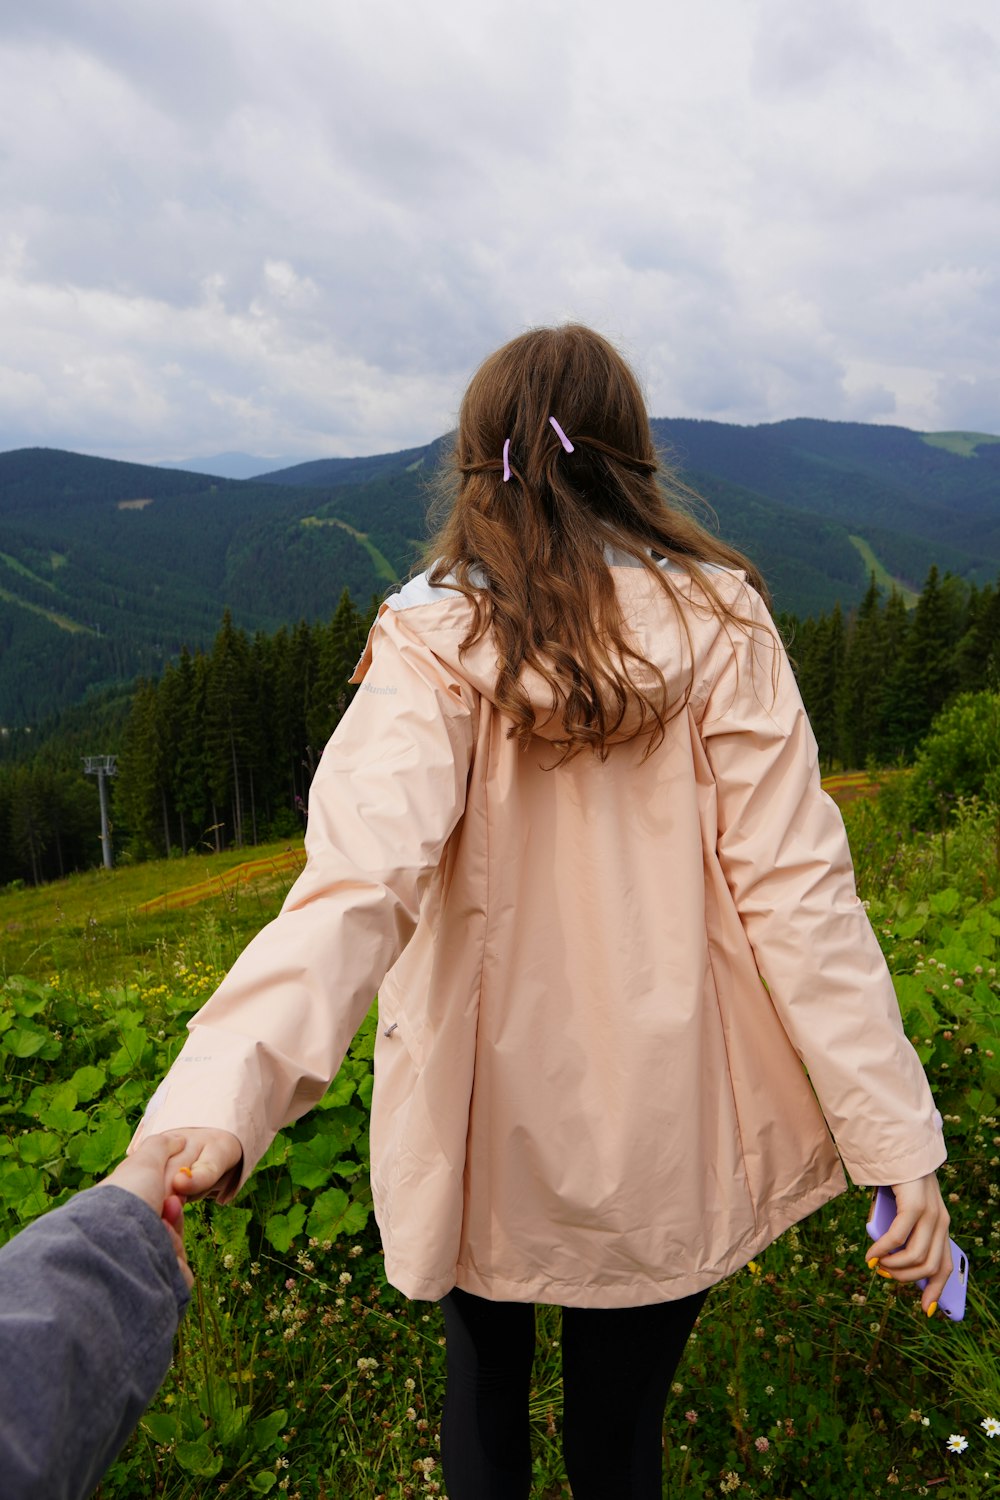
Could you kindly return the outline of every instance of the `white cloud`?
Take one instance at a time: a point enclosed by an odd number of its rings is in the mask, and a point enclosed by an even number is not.
[[[521,0],[465,8],[384,0],[346,9],[310,0],[228,0],[147,8],[119,0],[39,0],[0,15],[0,187],[9,237],[0,261],[0,445],[31,441],[146,458],[220,450],[368,453],[425,440],[449,426],[465,379],[489,349],[529,324],[577,316],[618,338],[641,370],[653,412],[758,421],[803,414],[954,426],[999,426],[990,409],[998,317],[1000,119],[994,106],[1000,16],[977,0],[886,0],[875,10],[858,0],[707,0],[702,6]]]

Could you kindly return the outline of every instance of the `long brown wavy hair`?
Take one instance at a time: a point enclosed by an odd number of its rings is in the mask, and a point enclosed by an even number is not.
[[[475,616],[463,649],[492,632],[498,655],[497,705],[513,721],[508,733],[526,747],[536,728],[535,712],[521,679],[524,667],[534,668],[548,684],[564,730],[556,741],[564,760],[587,748],[606,759],[612,742],[648,736],[647,755],[663,740],[666,723],[686,703],[692,685],[672,704],[662,672],[635,650],[625,627],[605,550],[609,546],[631,554],[662,586],[688,631],[670,576],[655,560],[670,559],[695,576],[717,616],[745,631],[751,623],[723,600],[702,563],[745,569],[750,583],[769,600],[763,580],[751,561],[707,531],[686,509],[699,498],[660,467],[641,390],[629,366],[607,340],[585,326],[571,325],[527,331],[489,356],[474,374],[461,404],[458,429],[449,461],[442,465],[437,509],[444,516],[423,558],[433,584],[450,583],[470,599]],[[554,415],[575,450],[567,453],[550,421]],[[508,437],[510,480],[503,481],[503,451]]]

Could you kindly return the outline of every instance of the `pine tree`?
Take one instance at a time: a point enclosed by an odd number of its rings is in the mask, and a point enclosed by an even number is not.
[[[1000,691],[1000,579],[996,585],[988,585],[981,590],[973,590],[970,596],[963,629],[955,653],[956,692]]]
[[[11,780],[11,797],[8,812],[8,833],[13,850],[23,861],[33,885],[40,885],[44,878],[44,856],[52,837],[52,828],[40,780],[29,766],[20,765],[14,768]]]
[[[112,806],[121,813],[129,834],[131,851],[141,857],[164,852],[161,792],[165,777],[164,755],[159,736],[156,685],[144,677],[138,683],[123,737],[122,750],[118,760],[117,775],[113,781]]]
[[[958,601],[960,594],[949,577],[942,583],[936,566],[932,566],[914,611],[903,648],[886,686],[885,714],[891,747],[895,754],[908,759],[955,689],[954,655],[961,623]]]
[[[873,571],[869,586],[850,631],[838,693],[837,709],[838,737],[844,764],[851,767],[863,767],[874,748],[877,734],[885,669],[884,629],[880,602],[881,594]]]
[[[829,770],[841,753],[839,742],[837,709],[839,686],[843,669],[845,649],[845,635],[842,611],[838,602],[830,616],[823,616],[812,631],[804,631],[800,655],[799,682],[800,688],[819,747],[821,759]]]
[[[202,652],[193,658],[185,646],[181,651],[177,664],[177,722],[175,726],[175,756],[173,770],[173,794],[179,824],[182,852],[198,845],[211,820],[207,773],[207,755],[204,730],[206,719],[208,663]]]
[[[208,661],[205,737],[209,791],[213,802],[213,818],[218,833],[222,818],[228,809],[234,841],[240,847],[244,842],[244,798],[247,770],[247,753],[252,737],[250,723],[251,699],[249,671],[249,646],[245,632],[236,628],[227,608]]]
[[[322,747],[328,740],[346,708],[351,692],[348,680],[353,672],[364,645],[363,619],[345,587],[331,622],[325,629],[314,633],[319,636],[315,677],[310,685],[306,719],[308,741],[310,745]]]

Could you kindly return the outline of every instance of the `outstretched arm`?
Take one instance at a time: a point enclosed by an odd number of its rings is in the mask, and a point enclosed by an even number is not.
[[[388,610],[373,629],[371,666],[355,699],[323,752],[310,790],[305,869],[292,887],[278,916],[254,937],[206,1005],[191,1020],[189,1038],[147,1109],[141,1133],[178,1128],[205,1142],[219,1175],[213,1188],[200,1159],[191,1159],[192,1180],[176,1179],[177,1191],[208,1191],[226,1202],[247,1177],[279,1129],[312,1108],[329,1086],[384,977],[413,934],[425,890],[438,867],[445,845],[464,812],[477,706],[475,692],[445,666],[401,614]]]
[[[162,1137],[152,1140],[105,1183],[84,1192],[30,1224],[0,1250],[0,1491],[7,1500],[83,1500],[93,1489],[134,1428],[167,1372],[179,1319],[189,1300],[190,1279],[178,1234],[163,1222],[153,1200],[163,1205],[174,1156],[184,1139]]]

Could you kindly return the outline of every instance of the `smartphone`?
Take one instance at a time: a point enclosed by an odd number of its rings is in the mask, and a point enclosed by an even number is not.
[[[953,1239],[949,1241],[952,1255],[953,1269],[948,1281],[939,1296],[938,1303],[940,1309],[951,1321],[959,1321],[964,1317],[968,1276],[968,1259]],[[886,1233],[897,1214],[895,1196],[890,1186],[877,1187],[873,1200],[871,1216],[866,1226],[867,1231],[872,1240],[877,1240]],[[927,1286],[927,1278],[921,1278],[914,1284],[922,1290]]]

